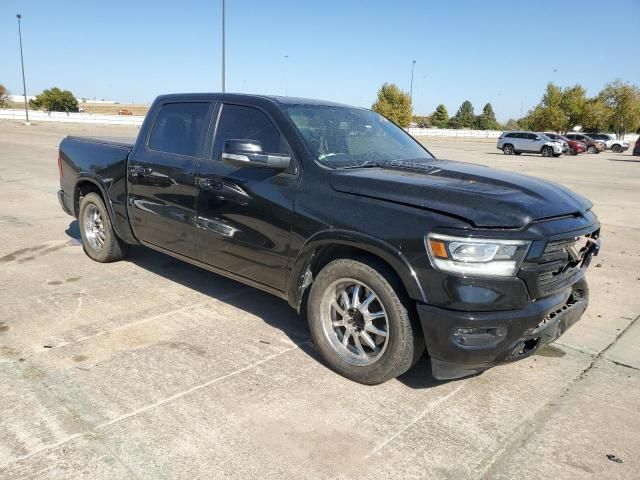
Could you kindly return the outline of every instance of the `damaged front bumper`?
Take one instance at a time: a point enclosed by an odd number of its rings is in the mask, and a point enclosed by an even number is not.
[[[580,319],[588,304],[588,288],[585,280],[581,279],[567,291],[531,303],[519,310],[488,312],[474,312],[454,311],[423,304],[417,306],[425,338],[428,353],[431,359],[433,377],[440,380],[454,379],[476,374],[493,366],[522,359],[534,354],[540,347],[555,340],[576,322]]]

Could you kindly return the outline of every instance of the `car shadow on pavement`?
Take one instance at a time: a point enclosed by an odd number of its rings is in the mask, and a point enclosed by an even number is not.
[[[286,301],[262,291],[201,268],[192,265],[167,255],[142,246],[133,246],[126,260],[148,271],[239,309],[261,319],[268,324],[280,330],[293,342],[299,345],[302,351],[317,362],[323,363],[313,346],[306,320],[292,309]],[[397,378],[404,384],[415,389],[428,388],[446,383],[432,379],[430,360],[425,354],[408,372]],[[77,220],[73,220],[65,232],[68,236],[77,241],[82,241]],[[236,286],[238,291],[230,294]]]
[[[610,161],[619,162],[624,162],[640,164],[640,157],[636,158],[638,159],[628,158],[609,158],[606,160]]]

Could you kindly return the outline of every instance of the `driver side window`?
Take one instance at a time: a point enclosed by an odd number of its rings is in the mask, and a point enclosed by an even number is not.
[[[219,161],[225,141],[232,139],[242,139],[260,142],[264,153],[291,155],[286,143],[278,130],[268,117],[258,109],[250,107],[228,104],[224,104],[222,110],[217,129],[214,145],[214,159]]]

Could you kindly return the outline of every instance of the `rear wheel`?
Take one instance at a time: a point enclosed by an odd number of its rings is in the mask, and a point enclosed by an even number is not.
[[[622,149],[621,145],[617,144],[614,144],[611,148],[613,152],[618,153],[619,153],[623,150]]]
[[[544,146],[541,150],[541,153],[543,157],[551,157],[553,154],[553,150],[552,148],[548,146]]]
[[[354,381],[370,385],[382,383],[407,371],[424,352],[424,339],[409,302],[403,295],[402,288],[383,265],[371,264],[351,259],[338,259],[327,264],[320,272],[312,285],[307,304],[307,311],[310,330],[317,350],[331,369]]]
[[[514,150],[513,146],[510,144],[505,144],[502,149],[504,154],[507,155],[511,155],[515,153]]]
[[[125,256],[128,249],[128,245],[119,239],[114,232],[107,210],[101,197],[96,193],[92,192],[83,197],[80,206],[78,218],[80,225],[80,230],[84,251],[89,257],[98,262],[104,263],[116,261],[121,259]]]

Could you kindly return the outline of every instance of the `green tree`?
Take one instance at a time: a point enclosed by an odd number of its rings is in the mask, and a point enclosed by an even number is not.
[[[411,99],[408,93],[402,91],[394,84],[385,83],[379,90],[377,94],[377,99],[371,108],[375,111],[381,114],[401,127],[406,128],[412,120],[412,108]]]
[[[565,117],[565,125],[562,131],[565,132],[573,128],[578,125],[582,125],[584,120],[584,113],[587,102],[586,91],[582,86],[577,84],[571,87],[568,87],[562,90],[562,94],[560,102],[560,107]]]
[[[69,112],[78,112],[78,103],[73,93],[67,90],[62,90],[57,87],[52,87],[54,88],[44,90],[43,92],[34,99],[29,102],[30,106],[35,109],[48,111]]]
[[[520,130],[523,128],[520,124],[519,121],[512,118],[510,118],[504,125],[503,129],[508,131],[513,130]]]
[[[563,96],[562,89],[550,82],[547,87],[540,103],[529,112],[522,123],[526,123],[526,128],[537,131],[541,131],[550,130],[560,132],[566,132],[567,128],[567,122],[566,117],[562,108]]]
[[[562,110],[556,106],[544,106],[538,105],[528,113],[521,123],[523,124],[524,128],[536,131],[545,131],[566,132],[566,121]]]
[[[8,101],[8,96],[9,92],[7,88],[4,85],[0,84],[0,108],[7,108],[9,104]]]
[[[476,119],[473,106],[470,101],[466,100],[461,104],[455,116],[451,118],[450,125],[453,128],[473,128],[475,125],[475,121]]]
[[[612,127],[619,138],[623,138],[627,131],[635,131],[640,125],[640,89],[636,86],[617,79],[606,85],[604,89],[600,92],[599,96],[610,109],[611,113],[610,122]]]
[[[475,123],[476,128],[484,130],[495,130],[499,128],[499,125],[496,119],[494,111],[492,107],[491,103],[487,103],[484,107],[482,112],[476,119]]]
[[[583,124],[589,100],[583,87],[577,84],[573,86],[562,89],[550,81],[547,86],[544,94],[539,104],[527,114],[525,123],[527,123],[530,129],[539,131],[550,130],[564,133],[576,126]]]
[[[439,104],[431,117],[431,121],[432,125],[438,128],[446,128],[448,124],[449,120],[449,116],[448,112],[446,108],[443,104]]]
[[[588,100],[585,105],[581,125],[585,131],[599,132],[610,129],[612,115],[612,110],[600,96]]]
[[[413,116],[413,122],[420,128],[428,128],[431,126],[431,122],[429,116]]]

